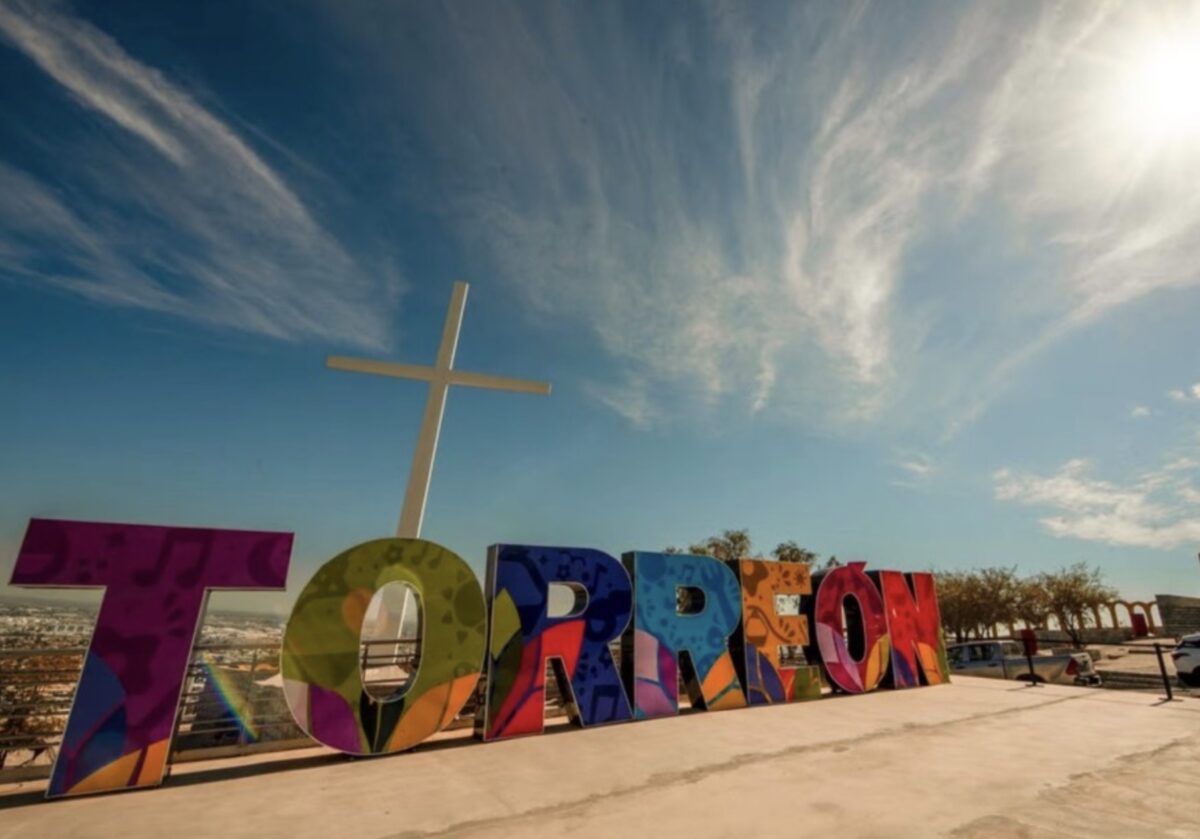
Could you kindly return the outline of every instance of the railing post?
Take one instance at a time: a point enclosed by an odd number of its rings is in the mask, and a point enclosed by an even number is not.
[[[1028,687],[1042,687],[1042,685],[1038,682],[1031,654],[1027,652],[1026,656],[1028,669],[1029,681]]]
[[[246,707],[242,709],[246,717],[239,731],[239,744],[243,745],[247,744],[247,729],[254,724],[256,713],[256,704],[254,696],[256,684],[255,675],[259,649],[255,648],[252,654],[245,696]]]
[[[187,705],[190,700],[197,652],[193,644],[184,675],[183,684],[175,711],[175,718],[170,739],[166,763],[164,770],[164,780],[168,780],[171,776],[173,769],[173,756],[179,736],[179,731]]]
[[[1155,643],[1154,646],[1166,695],[1166,701],[1174,701],[1173,692],[1162,652],[1161,644]]]

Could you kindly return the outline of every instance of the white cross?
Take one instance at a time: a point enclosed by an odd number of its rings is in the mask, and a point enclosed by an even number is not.
[[[434,459],[449,385],[460,385],[546,395],[551,391],[551,384],[463,371],[452,368],[468,290],[468,283],[455,282],[436,361],[432,367],[336,356],[327,358],[327,366],[334,369],[429,381],[429,391],[396,535],[403,538],[418,538],[420,534]]]

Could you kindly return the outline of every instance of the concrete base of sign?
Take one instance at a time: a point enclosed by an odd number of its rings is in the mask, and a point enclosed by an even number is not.
[[[1200,698],[1164,703],[1155,696],[1050,686],[1032,690],[1012,682],[956,678],[953,685],[657,720],[482,744],[446,734],[405,755],[351,761],[321,749],[179,766],[159,790],[50,802],[34,801],[30,786],[0,794],[0,837],[283,836],[289,837],[550,836],[649,835],[671,837],[778,835],[967,837],[1200,835],[1200,814],[1193,791],[1200,788]]]

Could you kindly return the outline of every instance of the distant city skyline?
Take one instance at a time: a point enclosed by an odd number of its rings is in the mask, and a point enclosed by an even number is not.
[[[554,383],[550,398],[456,388],[449,395],[423,532],[482,571],[488,544],[503,542],[591,547],[614,553],[689,544],[727,528],[749,528],[761,553],[790,538],[823,556],[915,571],[1009,565],[1031,574],[1086,560],[1128,598],[1200,593],[1200,364],[1194,332],[1200,297],[1200,148],[1200,13],[1192,4],[819,4],[671,5],[214,3],[0,3],[0,394],[0,583],[7,583],[29,517],[278,530],[297,534],[286,594],[214,594],[212,608],[282,613],[319,564],[357,543],[394,533],[427,390],[425,384],[330,372],[323,359],[341,353],[419,365],[433,362],[453,281],[471,283],[456,367]],[[99,593],[28,591],[0,585],[0,595],[95,600]]]

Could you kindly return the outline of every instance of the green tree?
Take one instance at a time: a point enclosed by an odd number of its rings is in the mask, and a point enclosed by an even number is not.
[[[752,542],[748,529],[728,529],[703,541],[689,546],[686,553],[694,555],[709,556],[725,561],[751,557]],[[690,611],[693,605],[686,589],[680,587],[677,591],[677,608],[681,614]],[[664,549],[665,554],[680,554],[685,552],[677,547],[671,546]]]
[[[747,528],[724,530],[719,534],[690,545],[685,549],[673,546],[665,547],[664,554],[687,554],[710,556],[725,561],[729,561],[747,558],[762,558],[754,556],[752,539]],[[801,562],[813,565],[819,561],[819,554],[801,546],[794,539],[777,544],[771,554],[777,560],[783,562]],[[832,557],[825,567],[833,567],[837,565],[836,559]]]
[[[813,565],[818,561],[819,557],[816,553],[801,546],[795,540],[788,540],[777,545],[772,554],[779,562],[796,562]]]
[[[707,554],[724,561],[735,560],[750,557],[752,552],[752,542],[748,529],[723,530],[720,535],[709,538],[704,544],[707,549]]]
[[[962,571],[935,572],[935,578],[939,608],[945,630],[954,635],[956,641],[964,641],[976,625],[974,602],[977,598],[978,579],[970,572]]]
[[[944,627],[955,635],[956,640],[962,641],[971,636],[982,638],[994,635],[996,625],[1012,625],[1017,619],[1022,587],[1014,568],[992,567],[967,571],[936,572],[937,595]]]
[[[1076,648],[1082,647],[1082,632],[1094,621],[1093,608],[1117,598],[1117,592],[1105,583],[1098,568],[1092,568],[1081,562],[1052,573],[1043,573],[1037,577],[1037,582],[1045,593],[1045,603],[1048,614],[1053,614]]]
[[[1018,596],[1015,615],[1017,619],[1030,629],[1044,628],[1050,613],[1050,609],[1046,592],[1038,579],[1036,577],[1018,580]]]
[[[1022,591],[1021,581],[1018,577],[1015,568],[991,567],[978,570],[979,583],[977,609],[977,619],[980,636],[995,635],[995,628],[999,625],[1010,626],[1016,622]]]

